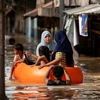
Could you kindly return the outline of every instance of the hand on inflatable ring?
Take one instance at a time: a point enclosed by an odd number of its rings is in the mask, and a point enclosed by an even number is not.
[[[38,69],[42,69],[44,66],[45,65],[42,65],[38,66]]]
[[[48,65],[45,64],[43,65],[41,65],[37,68],[41,69],[46,66]]]
[[[14,66],[16,66],[20,63],[24,61],[20,60],[15,62],[14,61]]]

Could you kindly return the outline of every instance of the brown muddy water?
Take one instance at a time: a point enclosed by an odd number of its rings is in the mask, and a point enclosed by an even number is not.
[[[75,64],[79,66],[81,69],[82,70],[84,79],[82,84],[67,86],[48,86],[38,85],[34,84],[28,85],[23,84],[14,82],[9,80],[10,70],[11,72],[11,67],[14,55],[13,52],[13,46],[11,45],[9,45],[8,41],[10,37],[10,36],[5,36],[6,40],[5,45],[6,43],[5,50],[5,83],[6,87],[5,90],[6,94],[9,99],[10,100],[100,100],[100,65],[100,58],[94,57],[87,57],[82,55],[79,57],[74,57],[75,61]],[[17,42],[23,43],[24,46],[26,51],[28,51],[32,53],[35,53],[36,46],[38,42],[39,41],[32,39],[34,38],[27,38],[26,36],[17,34],[11,37],[13,37],[15,38],[17,44]]]

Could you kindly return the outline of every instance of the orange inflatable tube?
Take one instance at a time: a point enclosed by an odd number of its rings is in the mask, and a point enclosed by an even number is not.
[[[45,66],[44,68],[40,69],[38,69],[38,66],[31,67],[30,65],[26,65],[25,63],[22,63],[18,64],[14,70],[13,75],[13,76],[15,79],[16,80],[21,83],[28,84],[45,84],[44,77],[46,73],[48,70],[48,65],[47,67]],[[73,85],[74,84],[79,84],[83,82],[83,75],[81,69],[78,67],[66,67],[66,69],[71,79]],[[51,71],[51,76],[50,76],[53,80],[53,76]],[[63,75],[63,81],[65,79]]]

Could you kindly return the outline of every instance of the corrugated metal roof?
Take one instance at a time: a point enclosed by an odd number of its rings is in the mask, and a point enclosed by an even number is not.
[[[100,4],[92,4],[87,6],[81,7],[79,7],[67,10],[63,11],[65,13],[71,15],[71,14],[76,15],[80,14],[93,13],[100,13]]]

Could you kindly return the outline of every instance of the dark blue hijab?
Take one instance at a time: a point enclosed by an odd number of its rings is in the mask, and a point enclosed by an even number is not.
[[[55,56],[56,52],[65,52],[66,54],[66,63],[70,66],[74,65],[73,64],[73,52],[70,41],[69,40],[64,30],[60,30],[56,32],[55,35],[55,40],[57,44],[55,48],[53,55],[52,53],[51,61],[55,59]]]
[[[57,44],[55,48],[54,52],[64,52],[69,54],[73,54],[73,50],[72,49],[71,44],[64,30],[60,30],[56,32],[55,35],[55,40]]]

